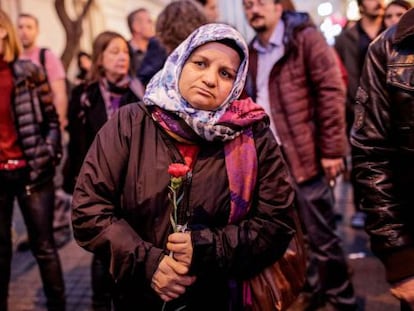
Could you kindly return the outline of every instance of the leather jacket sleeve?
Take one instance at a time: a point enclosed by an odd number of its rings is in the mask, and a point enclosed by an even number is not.
[[[367,214],[366,230],[370,234],[372,251],[383,261],[386,269],[388,282],[396,282],[414,274],[414,266],[406,263],[414,261],[414,244],[409,210],[412,206],[412,200],[402,180],[409,175],[412,165],[413,153],[408,152],[410,146],[404,141],[407,130],[403,109],[414,105],[412,94],[410,99],[404,96],[411,93],[407,88],[411,83],[399,83],[408,77],[407,70],[413,74],[414,65],[409,63],[403,54],[399,56],[392,43],[394,28],[386,32],[370,46],[365,62],[359,88],[357,93],[355,109],[355,120],[353,125],[351,142],[355,150],[355,155],[353,160],[357,183],[362,192],[362,208]],[[403,159],[411,159],[411,163]]]

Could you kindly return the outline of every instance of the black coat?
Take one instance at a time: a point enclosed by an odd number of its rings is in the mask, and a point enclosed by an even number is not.
[[[72,193],[81,165],[88,150],[97,133],[103,125],[108,119],[105,104],[99,86],[99,81],[91,84],[83,84],[79,85],[73,89],[69,105],[68,118],[68,125],[67,129],[69,134],[70,139],[68,145],[68,156],[64,166],[64,183],[63,187],[66,192]],[[121,99],[120,106],[132,103],[137,103],[140,99],[138,94],[127,87]],[[81,96],[85,93],[89,104],[82,103]]]
[[[124,106],[98,133],[84,161],[73,196],[73,225],[75,240],[87,250],[105,255],[110,263],[110,271],[122,294],[120,310],[161,310],[162,301],[149,285],[161,259],[167,252],[165,248],[168,235],[172,232],[169,218],[171,206],[168,199],[168,187],[170,179],[168,165],[182,158],[170,137],[159,127],[141,104]],[[240,223],[229,225],[230,195],[224,156],[223,143],[202,141],[193,170],[191,186],[187,197],[191,212],[190,224],[193,244],[193,260],[190,271],[198,277],[196,283],[191,286],[185,299],[190,310],[237,310],[236,306],[229,309],[229,279],[241,280],[251,276],[268,265],[283,254],[293,233],[293,223],[288,213],[295,199],[287,169],[275,140],[270,130],[260,122],[253,130],[258,159],[257,185],[254,190],[253,205],[248,217]]]

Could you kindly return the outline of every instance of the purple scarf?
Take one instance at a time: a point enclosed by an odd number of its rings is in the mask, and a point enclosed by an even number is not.
[[[255,144],[252,129],[253,124],[262,121],[269,123],[268,118],[262,107],[256,104],[249,98],[246,99],[233,101],[218,121],[217,124],[224,125],[235,129],[240,134],[233,139],[224,141],[224,147],[226,170],[229,181],[230,195],[231,199],[229,223],[238,223],[247,213],[250,209],[257,176],[257,158]],[[149,110],[151,111],[153,119],[164,128],[185,139],[191,141],[196,141],[201,139],[181,118],[156,106],[150,106]]]

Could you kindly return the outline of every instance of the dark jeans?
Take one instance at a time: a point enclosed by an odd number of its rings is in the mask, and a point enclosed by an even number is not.
[[[12,245],[12,239],[11,234],[13,207],[14,199],[17,198],[27,229],[31,250],[38,263],[46,297],[48,310],[65,311],[65,293],[63,277],[61,266],[54,240],[52,227],[54,206],[54,186],[52,180],[32,189],[28,193],[26,190],[26,181],[28,181],[28,173],[26,169],[19,169],[11,171],[0,171],[0,288],[0,310],[7,311],[7,307],[8,291],[11,273]]]
[[[356,310],[356,301],[352,284],[349,277],[348,268],[344,254],[340,244],[340,239],[335,232],[336,228],[334,208],[334,198],[332,190],[329,186],[324,177],[321,175],[297,186],[297,202],[299,213],[303,226],[309,252],[308,286],[310,292],[321,299],[324,302],[328,302],[334,306],[339,310]]]

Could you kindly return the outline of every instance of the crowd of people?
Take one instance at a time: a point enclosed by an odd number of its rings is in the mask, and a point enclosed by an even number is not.
[[[414,116],[414,11],[406,0],[358,0],[361,18],[338,36],[334,47],[330,47],[309,14],[297,11],[291,0],[240,0],[248,23],[256,34],[249,44],[231,25],[220,23],[217,0],[177,0],[166,5],[155,21],[146,7],[134,10],[125,18],[132,37],[129,41],[116,31],[104,31],[94,38],[89,53],[80,50],[77,56],[78,71],[69,89],[63,64],[52,51],[38,46],[39,24],[36,15],[20,13],[15,26],[5,11],[0,9],[0,214],[0,310],[7,311],[12,255],[11,231],[14,200],[18,201],[27,229],[27,244],[38,263],[48,310],[64,311],[66,307],[65,286],[58,251],[61,238],[56,234],[69,231],[81,247],[93,253],[91,269],[93,311],[134,310],[141,305],[150,310],[250,310],[251,302],[244,282],[283,256],[296,230],[291,211],[298,213],[305,238],[307,258],[306,283],[290,311],[358,310],[352,279],[336,228],[333,188],[337,177],[350,169],[355,211],[350,223],[356,229],[365,228],[370,236],[372,249],[384,264],[392,293],[401,300],[401,310],[414,310],[414,238],[410,209],[413,200],[409,192],[413,188]]]

